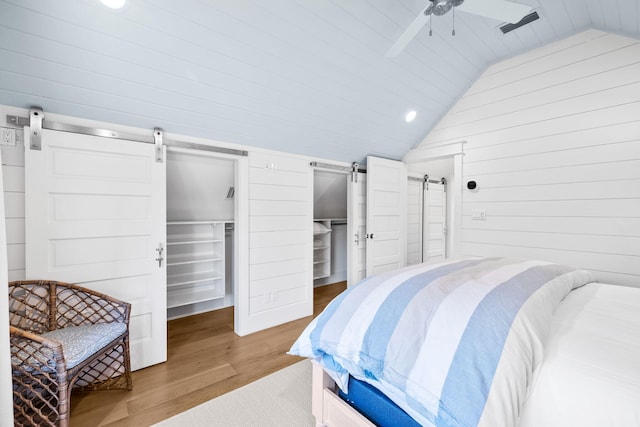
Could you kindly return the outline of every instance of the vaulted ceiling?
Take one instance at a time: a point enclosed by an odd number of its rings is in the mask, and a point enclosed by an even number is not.
[[[425,27],[400,55],[390,59],[384,54],[426,5],[427,0],[130,0],[122,10],[110,10],[96,0],[0,0],[0,104],[22,107],[38,105],[48,112],[146,128],[160,127],[169,132],[344,161],[361,161],[367,154],[398,159],[419,142],[491,63],[589,28],[594,28],[640,38],[640,1],[634,0],[517,0],[533,7],[542,18],[505,35],[498,28],[504,23],[463,12],[455,13],[456,36],[452,36],[453,14],[432,19],[432,38]],[[416,120],[406,124],[404,117],[409,110],[417,110]]]

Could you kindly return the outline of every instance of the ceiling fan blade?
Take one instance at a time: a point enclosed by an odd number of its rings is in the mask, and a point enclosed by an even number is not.
[[[394,44],[385,55],[387,57],[394,57],[398,55],[409,43],[417,34],[422,28],[422,27],[428,23],[430,19],[430,15],[425,15],[423,10],[413,21],[397,40]]]
[[[517,23],[532,10],[531,6],[525,4],[517,3],[505,0],[467,0],[457,8],[458,10],[486,17],[495,19],[502,22]]]

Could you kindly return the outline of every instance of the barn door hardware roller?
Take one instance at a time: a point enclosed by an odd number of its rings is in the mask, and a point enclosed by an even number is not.
[[[163,133],[162,129],[158,128],[154,128],[153,137],[154,135],[155,152],[155,156],[156,162],[162,163],[163,161]]]
[[[43,126],[44,117],[43,110],[38,107],[32,107],[30,110],[30,148],[34,150],[41,150],[41,138]]]
[[[353,162],[352,164],[351,181],[355,183],[359,182],[358,181],[358,173],[359,165],[357,162]]]
[[[11,115],[6,115],[6,123],[11,126],[19,127],[30,126],[30,148],[34,150],[41,150],[41,137],[43,129],[67,132],[135,142],[155,144],[155,156],[156,162],[163,162],[164,158],[164,152],[163,145],[182,148],[193,149],[248,157],[248,151],[221,147],[169,139],[169,140],[164,139],[162,129],[158,128],[153,128],[153,135],[136,133],[122,132],[118,130],[95,128],[73,124],[44,120],[43,108],[32,106],[29,117],[23,117]],[[350,170],[345,167],[347,172]]]
[[[44,116],[42,108],[33,106],[30,110],[30,114],[29,117],[22,117],[11,115],[6,115],[6,120],[7,124],[19,127],[30,126],[30,148],[34,150],[41,150],[41,136],[44,125]]]
[[[156,161],[163,162],[162,137],[162,129],[155,128],[153,133],[153,137],[147,134],[136,134],[107,129],[96,128],[67,123],[46,120],[42,107],[31,106],[29,117],[22,117],[11,115],[6,115],[6,120],[7,124],[18,127],[28,126],[30,135],[30,148],[33,150],[42,150],[42,135],[43,129],[58,131],[115,139],[146,143],[154,143],[156,146]]]

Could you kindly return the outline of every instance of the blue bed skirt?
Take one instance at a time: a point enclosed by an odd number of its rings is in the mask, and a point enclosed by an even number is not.
[[[348,393],[339,392],[340,397],[378,427],[421,427],[418,423],[399,407],[385,396],[381,391],[366,383],[349,377],[348,389]]]

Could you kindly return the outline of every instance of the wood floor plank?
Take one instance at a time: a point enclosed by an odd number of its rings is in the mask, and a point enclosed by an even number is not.
[[[237,336],[233,331],[233,307],[168,321],[168,361],[133,373],[133,390],[129,392],[120,390],[74,393],[71,399],[71,426],[76,427],[92,427],[101,426],[118,427],[149,426],[249,383],[297,362],[300,358],[285,354],[313,317],[318,315],[332,299],[346,288],[346,282],[314,288],[314,315],[242,337]]]
[[[186,394],[203,389],[208,386],[230,378],[237,375],[237,371],[229,364],[225,364],[198,371],[194,371],[191,375],[179,380],[169,383],[151,388],[147,393],[133,399],[128,400],[127,407],[129,413],[138,413],[172,400]]]

